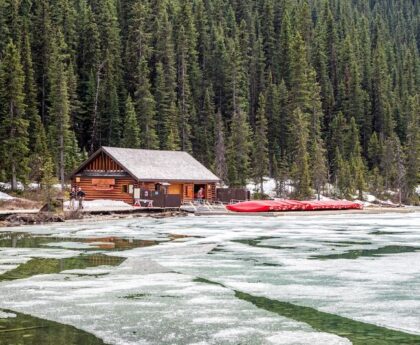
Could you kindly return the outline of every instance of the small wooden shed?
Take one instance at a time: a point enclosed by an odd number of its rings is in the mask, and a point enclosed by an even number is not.
[[[86,200],[103,199],[120,200],[130,204],[138,205],[149,200],[154,200],[153,206],[168,207],[176,207],[182,202],[191,201],[196,197],[199,190],[203,187],[204,198],[212,202],[216,197],[216,184],[221,180],[189,154],[181,151],[170,151],[135,149],[111,147],[101,147],[84,162],[71,176],[72,186],[82,187],[86,194]]]

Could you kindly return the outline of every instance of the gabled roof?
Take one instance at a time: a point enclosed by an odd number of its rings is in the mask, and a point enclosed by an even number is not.
[[[155,150],[135,149],[112,147],[107,147],[103,146],[97,151],[83,164],[76,170],[75,174],[79,172],[102,151],[108,155],[133,177],[138,180],[143,181],[191,181],[214,182],[219,182],[220,179],[199,162],[186,152],[180,151],[167,151]]]

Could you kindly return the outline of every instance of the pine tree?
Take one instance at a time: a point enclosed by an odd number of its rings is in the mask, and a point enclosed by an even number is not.
[[[225,138],[225,132],[222,117],[220,110],[216,114],[215,140],[215,169],[216,174],[223,182],[227,182],[227,176],[228,178],[227,171],[226,155]]]
[[[36,86],[34,78],[34,73],[31,50],[28,24],[26,23],[23,33],[22,52],[22,63],[23,73],[25,77],[24,90],[25,98],[24,102],[26,106],[25,117],[28,121],[29,125],[28,129],[29,139],[29,148],[33,153],[36,140],[39,133],[41,122],[37,106],[37,101]]]
[[[216,120],[215,107],[213,101],[214,96],[212,88],[208,87],[205,91],[204,96],[203,105],[198,117],[197,122],[193,128],[193,133],[194,137],[193,146],[196,148],[195,155],[205,166],[214,166],[214,158],[215,154],[214,150],[215,144],[215,125]]]
[[[151,92],[150,77],[150,73],[146,59],[143,56],[140,60],[138,68],[138,75],[135,87],[135,103],[138,116],[138,122],[141,128],[141,146],[146,149],[157,149],[159,146],[159,142],[156,130],[156,103],[154,97]]]
[[[291,52],[292,36],[293,34],[290,19],[290,11],[286,8],[282,18],[280,33],[279,46],[279,71],[274,74],[275,79],[281,80],[281,79],[285,81],[287,87],[290,87],[291,80],[290,69],[291,64],[292,60]]]
[[[410,110],[407,128],[407,136],[405,148],[406,162],[405,161],[406,169],[406,188],[404,197],[406,201],[410,201],[410,199],[415,199],[415,189],[419,183],[420,179],[420,114],[420,98],[418,95],[410,98]]]
[[[234,113],[232,119],[227,155],[228,157],[228,179],[230,187],[245,187],[250,174],[250,152],[251,148],[250,137],[250,129],[244,112],[240,110]]]
[[[125,61],[125,79],[127,82],[127,87],[128,91],[134,93],[139,86],[139,79],[134,77],[139,74],[139,69],[144,67],[148,60],[151,56],[152,50],[150,46],[152,36],[148,29],[148,24],[151,8],[149,7],[147,2],[129,2],[128,7],[128,19],[127,36],[124,59]],[[150,85],[149,73],[146,74],[148,75],[143,77],[142,81],[147,81]]]
[[[292,167],[292,176],[295,188],[294,196],[299,199],[304,199],[312,196],[309,167],[308,140],[308,127],[307,120],[304,113],[298,108],[292,113],[292,121],[290,130],[291,132],[292,141],[294,144],[293,156],[295,157]]]
[[[371,169],[372,168],[377,168],[380,166],[381,152],[382,150],[381,145],[376,132],[373,132],[373,133],[370,138],[368,145],[368,157]]]
[[[68,67],[66,63],[65,44],[63,35],[59,31],[54,39],[52,47],[51,60],[49,74],[49,78],[51,85],[51,90],[49,96],[49,101],[50,105],[49,112],[49,116],[51,120],[49,123],[49,131],[50,145],[54,158],[57,173],[63,190],[65,185],[66,168],[65,163],[68,146],[67,145],[70,132],[70,109],[68,87]]]
[[[130,96],[127,97],[126,104],[125,117],[123,135],[121,142],[122,147],[133,148],[140,148],[140,129],[138,123],[137,118],[132,100]]]
[[[7,174],[7,178],[10,178],[12,190],[17,190],[17,186],[18,178],[25,183],[28,173],[28,155],[29,151],[28,146],[28,122],[25,118],[25,113],[26,107],[24,102],[25,98],[24,91],[24,74],[21,63],[21,58],[17,47],[10,41],[6,46],[3,59],[0,66],[0,129],[1,166],[0,170],[4,170]]]
[[[268,132],[267,126],[265,98],[263,94],[260,94],[259,99],[259,106],[256,117],[256,126],[254,138],[253,159],[253,175],[255,179],[259,183],[261,188],[260,190],[261,194],[264,194],[264,188],[263,186],[264,178],[268,173],[269,164],[267,131]]]
[[[321,191],[328,179],[328,171],[326,159],[326,152],[322,139],[313,140],[311,149],[312,153],[311,164],[312,177],[311,175],[312,185],[315,190],[319,200],[321,195]]]
[[[347,130],[347,122],[342,113],[343,112],[339,112],[333,119],[331,126],[330,134],[329,138],[330,154],[330,160],[332,163],[332,170],[335,176],[338,167],[336,164],[338,161],[336,154],[338,148],[338,152],[343,156],[345,153],[345,134]]]
[[[354,191],[353,180],[351,175],[349,163],[343,159],[342,154],[337,146],[335,156],[335,162],[336,170],[335,177],[336,187],[338,194],[341,198],[345,198],[347,199],[351,197]]]
[[[52,201],[54,193],[54,184],[57,183],[57,180],[54,173],[54,164],[50,156],[47,156],[42,167],[42,171],[41,186],[43,192],[44,202],[50,205]]]
[[[178,34],[178,74],[177,90],[178,88],[179,115],[181,144],[181,149],[184,151],[191,151],[191,134],[190,117],[194,106],[192,100],[189,77],[188,59],[189,61],[188,39],[184,28],[182,25]]]
[[[354,186],[358,191],[359,199],[363,201],[363,192],[365,189],[365,166],[361,154],[360,140],[359,131],[354,117],[352,117],[350,121],[350,125],[349,129],[347,142],[348,148],[347,148],[349,153],[348,156],[350,160],[350,170],[353,177]]]
[[[30,169],[29,179],[33,181],[40,183],[42,176],[42,170],[46,162],[46,158],[51,158],[48,146],[47,138],[44,127],[39,116],[37,120],[34,124],[34,131],[36,135],[32,144],[32,148],[30,156],[28,165]]]

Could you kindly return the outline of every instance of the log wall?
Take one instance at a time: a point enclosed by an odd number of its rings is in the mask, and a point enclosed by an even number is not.
[[[80,177],[79,176],[80,182],[74,183],[72,184],[78,187],[82,187],[82,189],[86,194],[85,200],[103,199],[118,200],[123,201],[129,204],[133,204],[133,195],[128,193],[128,185],[136,186],[136,181],[130,177],[115,177],[115,185],[110,185],[109,188],[104,188],[104,184],[96,185],[98,184],[92,184],[99,182],[100,178],[82,177],[84,176]],[[122,191],[125,184],[127,187],[127,192]],[[106,180],[110,180],[108,177]]]

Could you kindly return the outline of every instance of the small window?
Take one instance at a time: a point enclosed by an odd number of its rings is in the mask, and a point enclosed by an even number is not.
[[[124,193],[128,193],[128,185],[122,185],[122,192]]]

